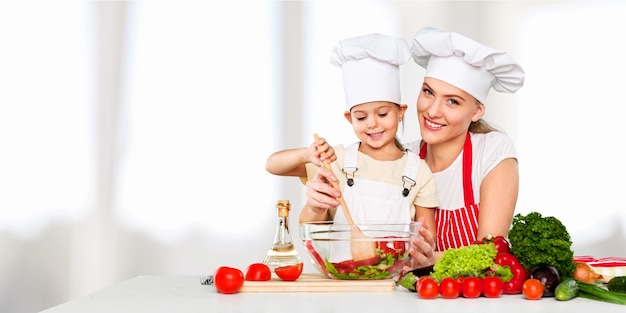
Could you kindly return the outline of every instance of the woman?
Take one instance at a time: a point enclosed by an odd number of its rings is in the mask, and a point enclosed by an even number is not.
[[[441,206],[436,209],[420,209],[416,214],[424,226],[420,231],[421,238],[414,239],[411,251],[413,268],[431,265],[438,260],[445,249],[468,245],[490,233],[494,235],[507,235],[513,217],[519,189],[519,175],[515,150],[511,141],[505,134],[495,131],[481,119],[485,112],[485,100],[490,89],[511,93],[523,86],[524,72],[520,66],[505,53],[486,46],[459,34],[426,27],[415,35],[411,49],[414,61],[426,69],[423,85],[417,100],[417,111],[422,141],[406,145],[426,161],[434,175]],[[301,214],[301,221],[310,221],[323,212],[338,205],[339,192],[333,189],[327,182],[337,179],[330,172],[320,169],[317,175],[307,183],[307,204]]]

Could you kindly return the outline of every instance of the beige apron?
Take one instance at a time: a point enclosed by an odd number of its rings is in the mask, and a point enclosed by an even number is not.
[[[417,175],[420,160],[417,154],[405,151],[407,159],[403,175],[397,179],[403,182],[402,186],[359,178],[357,164],[359,141],[346,147],[343,171],[349,180],[343,188],[342,194],[355,224],[371,223],[408,222],[412,220],[410,207],[412,203],[408,196],[410,190],[415,184],[414,180]],[[350,249],[337,247],[333,249],[347,250],[345,254],[333,253],[332,262],[350,259]],[[337,210],[334,219],[334,223],[341,224],[346,224],[347,220],[342,210]],[[367,235],[367,227],[361,226],[361,230]]]

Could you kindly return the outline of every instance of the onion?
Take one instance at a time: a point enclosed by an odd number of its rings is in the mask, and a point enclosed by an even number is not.
[[[603,277],[599,274],[594,271],[589,265],[585,263],[581,263],[577,262],[575,270],[573,276],[574,279],[587,283],[594,284],[597,280],[601,280]]]

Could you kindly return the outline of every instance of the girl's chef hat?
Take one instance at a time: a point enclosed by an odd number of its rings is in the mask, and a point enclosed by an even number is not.
[[[400,79],[399,66],[407,62],[412,56],[405,40],[396,38],[381,34],[375,33],[341,40],[337,43],[331,54],[331,64],[340,67],[342,71],[345,95],[348,110],[359,104],[376,101],[389,101],[397,104],[401,104]]]
[[[524,70],[509,55],[504,52],[496,50],[457,33],[441,31],[431,27],[426,27],[416,33],[411,48],[411,52],[416,63],[426,69],[425,77],[431,77],[441,80],[457,87],[472,95],[483,104],[492,86],[496,91],[512,93],[522,87],[524,80]]]

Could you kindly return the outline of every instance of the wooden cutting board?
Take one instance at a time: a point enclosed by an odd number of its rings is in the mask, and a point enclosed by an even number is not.
[[[272,278],[268,281],[245,281],[243,286],[239,292],[370,292],[393,291],[397,288],[393,279],[369,280],[345,280],[331,279],[319,274],[304,273],[295,281],[284,281],[273,274]]]

